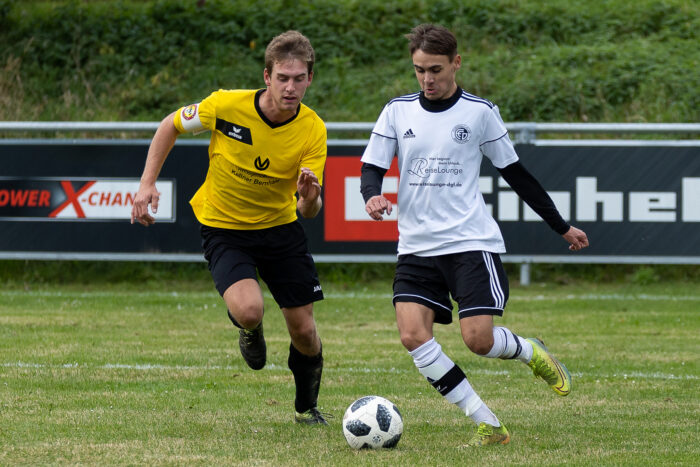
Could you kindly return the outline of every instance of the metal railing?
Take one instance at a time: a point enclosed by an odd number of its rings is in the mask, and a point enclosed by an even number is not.
[[[692,135],[700,134],[700,123],[549,123],[527,122],[513,122],[505,124],[514,142],[524,144],[534,144],[540,141],[536,136],[544,134],[583,134],[587,135],[596,134],[616,135],[643,134],[675,135],[684,134]],[[57,121],[0,121],[0,132],[63,132],[72,131],[95,132],[155,132],[160,122],[100,122],[78,121],[69,122]],[[326,122],[326,127],[329,132],[366,132],[368,136],[374,126],[374,122]],[[367,140],[354,139],[340,141],[364,144]],[[689,144],[696,145],[700,144],[697,140],[686,140]],[[585,141],[590,144],[590,139]]]

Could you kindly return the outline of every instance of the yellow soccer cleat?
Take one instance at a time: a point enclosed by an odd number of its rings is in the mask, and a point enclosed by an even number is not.
[[[561,396],[566,396],[570,393],[572,384],[572,378],[567,368],[552,355],[542,341],[536,338],[527,338],[526,340],[531,343],[533,350],[533,354],[531,360],[528,365],[533,371],[534,375],[541,378],[550,385],[555,392]]]
[[[510,436],[508,431],[502,423],[500,427],[495,427],[482,421],[479,425],[475,434],[469,442],[462,447],[475,447],[498,444],[506,445],[510,440]]]

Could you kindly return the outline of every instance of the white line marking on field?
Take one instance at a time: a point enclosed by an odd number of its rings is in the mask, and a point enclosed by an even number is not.
[[[7,362],[0,364],[1,367],[10,368],[61,369],[79,369],[94,370],[107,369],[139,371],[246,371],[245,367],[212,365],[208,366],[186,365],[140,364],[129,364],[109,363],[98,365],[74,362],[59,364],[52,364],[21,362]],[[700,380],[700,375],[678,375],[656,372],[649,373],[634,371],[627,373],[616,373],[610,374],[573,372],[573,376],[582,377],[612,379],[644,379],[655,380],[659,379],[674,380]],[[415,373],[413,369],[387,368],[348,367],[350,368],[324,368],[324,372],[339,373],[388,374],[402,374]],[[474,369],[469,371],[470,374],[491,375],[511,375],[511,371],[503,370]],[[281,365],[269,364],[264,368],[268,370],[288,372],[288,367]]]

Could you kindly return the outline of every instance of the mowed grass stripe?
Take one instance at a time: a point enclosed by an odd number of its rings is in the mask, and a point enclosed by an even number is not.
[[[196,372],[217,371],[248,371],[244,365],[208,366],[148,364],[149,363],[135,364],[107,363],[99,365],[74,362],[62,364],[52,364],[21,362],[6,362],[0,363],[0,367],[20,369],[28,368],[35,369],[84,369],[88,371],[93,369],[104,370],[155,371],[192,371]],[[596,372],[581,372],[571,371],[572,376],[585,378],[622,379],[634,378],[641,379],[684,380],[700,380],[700,376],[691,374],[681,375],[662,373],[643,373],[638,371],[619,374],[615,373],[611,374]],[[324,369],[324,373],[392,374],[414,374],[416,370],[412,368],[408,369],[396,368],[379,368],[335,367]],[[469,374],[488,375],[508,375],[513,376],[523,374],[519,371],[499,370],[491,370],[478,368],[469,371]],[[273,371],[290,372],[288,367],[272,363],[265,366],[265,371]]]

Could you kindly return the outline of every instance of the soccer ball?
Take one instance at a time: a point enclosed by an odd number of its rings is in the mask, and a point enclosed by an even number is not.
[[[374,449],[383,448],[391,448],[397,445],[403,432],[403,422],[401,414],[395,405],[387,399],[377,396],[365,396],[354,401],[345,412],[342,423],[344,435],[349,445],[354,449],[370,448]]]

